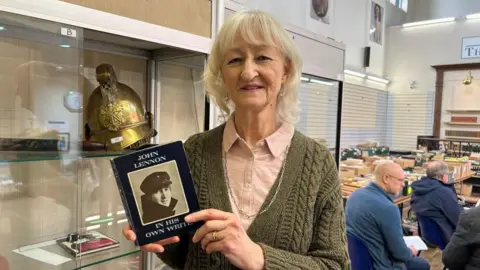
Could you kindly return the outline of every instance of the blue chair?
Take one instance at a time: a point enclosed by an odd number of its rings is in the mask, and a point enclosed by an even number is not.
[[[351,262],[351,270],[373,270],[373,263],[368,248],[364,242],[359,238],[352,234],[347,232],[348,251]]]
[[[420,237],[430,244],[435,246],[443,250],[445,249],[446,245],[445,241],[443,237],[443,234],[436,222],[431,219],[427,217],[416,215],[417,220],[418,224],[418,233]]]

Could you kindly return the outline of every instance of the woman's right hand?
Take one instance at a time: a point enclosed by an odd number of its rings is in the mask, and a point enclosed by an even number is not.
[[[170,244],[179,242],[180,238],[178,236],[174,236],[174,237],[169,238],[152,243],[142,246],[141,245],[141,250],[146,252],[163,253],[164,251],[164,246]],[[127,240],[134,241],[136,240],[136,236],[134,232],[131,229],[130,225],[126,225],[123,229],[122,232],[124,236]]]

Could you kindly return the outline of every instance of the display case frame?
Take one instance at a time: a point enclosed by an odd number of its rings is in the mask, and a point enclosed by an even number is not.
[[[162,85],[160,70],[169,60],[169,65],[173,64],[194,69],[202,69],[205,61],[200,58],[205,58],[210,49],[211,39],[186,33],[160,26],[150,24],[99,11],[94,10],[59,1],[40,0],[36,1],[8,1],[0,0],[0,13],[43,21],[56,29],[46,29],[54,36],[66,36],[70,38],[72,31],[76,33],[75,37],[81,39],[77,45],[81,51],[76,55],[81,58],[84,50],[131,58],[140,59],[146,63],[145,72],[145,91],[144,95],[146,108],[155,115],[154,126],[159,127],[162,115],[160,108],[162,101],[161,96],[166,92],[161,90],[169,85]],[[79,162],[75,166],[82,167],[84,163],[94,162],[104,163],[100,166],[101,174],[109,173],[108,159],[121,154],[121,152],[98,152],[94,153],[81,151],[72,146],[76,142],[71,142],[79,132],[69,133],[68,148],[64,148],[66,153],[26,153],[22,155],[2,152],[1,162],[4,167],[15,163],[17,171],[28,171],[27,166],[33,166],[36,171],[42,168],[60,164],[53,172],[63,174],[68,166],[61,163],[66,160]],[[154,254],[141,252],[138,248],[133,247],[124,252],[116,252],[120,255],[105,255],[105,259],[93,259],[87,255],[81,259],[73,259],[76,263],[53,267],[53,269],[96,269],[95,264],[105,265],[112,262],[117,267],[116,261],[121,262],[122,258],[139,256],[137,266],[145,270],[153,269],[159,262]],[[80,187],[83,186],[83,179],[80,171],[75,170],[72,177],[77,187],[73,204],[81,205],[85,199]],[[201,98],[195,102],[204,106],[194,109],[199,115],[197,120],[204,118],[201,114],[208,116],[209,105],[206,98]],[[79,224],[85,216],[84,209],[80,209],[78,213],[73,213],[74,219],[73,223]],[[25,251],[33,245],[46,242],[36,239],[27,245],[18,246],[17,250]],[[197,122],[198,130],[189,132],[195,133],[208,127],[208,118]],[[151,143],[158,143],[169,139],[156,136]],[[192,58],[197,58],[192,66],[181,59]],[[23,265],[10,264],[10,269],[25,269]],[[24,256],[26,260],[35,260],[34,255],[30,254]],[[110,175],[109,189],[115,188],[113,180]],[[46,251],[58,255],[61,251],[56,247],[56,251],[48,250]],[[129,242],[117,235],[115,240],[119,240],[123,243]],[[97,218],[95,224],[108,221]],[[79,61],[75,63],[82,67],[83,62]],[[194,87],[193,94],[200,92]],[[178,134],[170,134],[177,137]],[[51,189],[48,185],[45,189]],[[189,136],[185,134],[184,139]],[[23,38],[32,38],[28,36]]]

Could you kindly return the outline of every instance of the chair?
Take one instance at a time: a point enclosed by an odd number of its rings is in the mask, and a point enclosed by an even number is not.
[[[373,270],[373,264],[368,248],[364,242],[359,238],[352,234],[347,232],[348,251],[351,262],[351,270]]]
[[[417,215],[416,218],[417,218],[418,226],[418,232],[420,237],[430,244],[435,246],[443,250],[445,249],[446,245],[445,241],[443,237],[443,234],[438,225],[431,219],[427,217]]]

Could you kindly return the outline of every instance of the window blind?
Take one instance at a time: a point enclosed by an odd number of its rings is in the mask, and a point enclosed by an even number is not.
[[[318,142],[326,144],[329,148],[334,148],[336,141],[337,108],[338,106],[338,84],[334,82],[330,83],[333,85],[326,85],[314,83],[308,83],[302,82],[299,93],[299,98],[301,110],[300,113],[300,118],[296,126],[297,129],[304,134],[318,141]]]
[[[422,135],[431,135],[433,130],[434,96],[434,91],[403,91],[401,92],[390,92],[388,103],[388,130],[387,141],[389,146],[394,149],[403,150],[409,150],[416,149],[417,136]]]
[[[386,141],[387,127],[386,122],[387,118],[388,96],[388,92],[359,85],[344,83],[341,134],[341,147],[345,148],[369,141],[370,142],[374,141],[381,145],[385,145]]]

